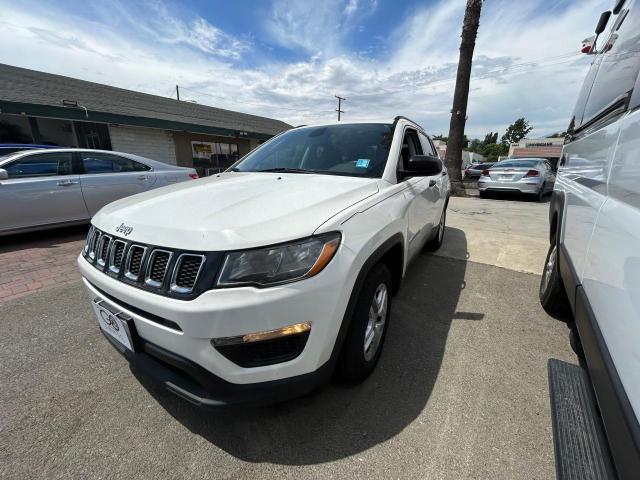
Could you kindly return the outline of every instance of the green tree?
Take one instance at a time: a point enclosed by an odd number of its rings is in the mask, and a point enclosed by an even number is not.
[[[437,134],[439,135],[435,135],[431,138],[434,140],[438,140],[443,141],[446,143],[447,141],[447,137],[442,134]]]
[[[483,143],[484,145],[493,144],[497,143],[498,133],[498,132],[492,133],[494,132],[489,132],[491,133],[486,134]]]
[[[508,127],[505,134],[501,137],[501,143],[508,145],[512,143],[516,143],[525,138],[527,134],[533,130],[533,128],[525,118],[521,117]]]
[[[498,160],[498,157],[505,156],[508,154],[509,146],[505,144],[501,143],[490,143],[482,145],[479,149],[478,153],[486,157],[487,161],[494,162]]]

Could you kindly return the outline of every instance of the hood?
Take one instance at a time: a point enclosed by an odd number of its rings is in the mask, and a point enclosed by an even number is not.
[[[184,182],[125,198],[105,206],[94,217],[93,224],[112,235],[123,236],[115,230],[124,223],[120,231],[132,229],[126,239],[143,243],[186,250],[213,251],[242,249],[279,243],[309,236],[323,223],[339,212],[378,192],[376,179],[327,175],[242,172],[230,172],[194,181]]]

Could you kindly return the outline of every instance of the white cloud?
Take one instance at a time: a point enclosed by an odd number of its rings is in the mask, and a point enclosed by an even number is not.
[[[358,7],[358,0],[348,0],[348,1],[344,8],[344,15],[348,17],[349,17],[355,13]]]
[[[385,54],[373,59],[350,52],[345,46],[344,37],[359,25],[352,20],[375,10],[378,2],[329,0],[309,6],[308,1],[276,0],[264,27],[275,44],[308,52],[306,60],[292,63],[274,62],[248,68],[236,62],[257,48],[249,39],[237,38],[198,16],[178,16],[159,1],[146,5],[143,15],[130,5],[111,0],[108,16],[97,14],[92,22],[44,5],[18,4],[0,0],[4,15],[0,21],[0,62],[61,74],[167,96],[177,82],[185,89],[183,96],[216,106],[275,117],[296,124],[335,119],[335,92],[347,97],[345,119],[392,119],[395,115],[404,114],[422,123],[432,133],[447,133],[465,2],[461,0],[442,0],[434,6],[415,10],[385,42]],[[535,127],[535,135],[565,129],[589,59],[560,54],[577,52],[582,39],[593,29],[598,12],[609,6],[608,0],[587,0],[560,10],[549,6],[547,1],[513,2],[498,0],[484,4],[475,58],[467,128],[470,138],[503,129],[518,116],[525,115]]]

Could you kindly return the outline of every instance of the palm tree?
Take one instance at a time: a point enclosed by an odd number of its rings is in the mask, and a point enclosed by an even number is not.
[[[446,165],[451,179],[452,189],[452,194],[456,196],[465,196],[465,190],[462,182],[461,169],[464,131],[465,127],[472,61],[482,5],[482,0],[467,0],[461,38],[460,52],[450,125],[445,160]]]

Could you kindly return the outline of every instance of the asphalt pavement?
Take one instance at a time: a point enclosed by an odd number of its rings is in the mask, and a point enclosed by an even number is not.
[[[569,345],[567,326],[544,313],[537,300],[539,276],[487,264],[424,253],[411,265],[401,291],[394,301],[388,338],[378,368],[366,382],[354,387],[335,382],[315,394],[270,407],[216,413],[204,412],[158,388],[136,373],[102,336],[80,283],[66,285],[7,302],[0,312],[3,334],[0,338],[0,478],[114,479],[203,478],[227,479],[252,478],[545,479],[555,477],[546,365],[550,357],[576,362]],[[448,227],[445,239],[461,251],[471,243],[462,229]]]

